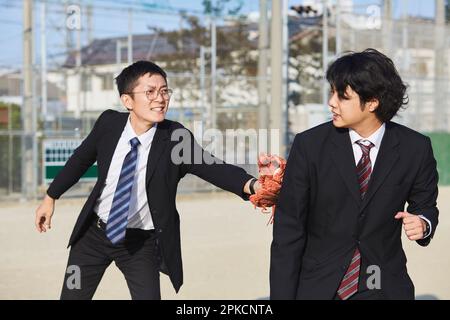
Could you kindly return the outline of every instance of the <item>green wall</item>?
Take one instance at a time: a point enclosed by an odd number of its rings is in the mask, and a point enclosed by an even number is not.
[[[439,175],[439,185],[450,185],[450,133],[426,133],[426,135],[430,137],[432,143],[434,155],[437,162],[438,171]]]

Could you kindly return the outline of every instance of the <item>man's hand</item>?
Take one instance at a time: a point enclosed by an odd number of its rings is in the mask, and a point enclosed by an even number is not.
[[[255,207],[259,207],[263,213],[270,213],[269,207],[273,209],[269,223],[273,223],[273,219],[278,198],[280,191],[286,164],[286,160],[278,156],[265,154],[261,154],[258,159],[259,177],[257,187],[255,183],[255,189],[256,193],[248,197]]]
[[[407,212],[398,212],[395,217],[395,219],[403,219],[403,226],[406,234],[409,240],[414,241],[418,240],[423,239],[424,233],[426,229],[426,222],[418,216],[411,214]]]
[[[41,233],[47,231],[47,229],[51,229],[51,219],[53,215],[54,211],[54,206],[55,200],[49,196],[47,195],[46,195],[43,200],[42,202],[36,210],[35,226],[36,226],[37,231]]]

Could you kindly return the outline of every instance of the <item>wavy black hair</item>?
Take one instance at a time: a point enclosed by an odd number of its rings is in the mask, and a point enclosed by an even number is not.
[[[389,121],[396,115],[400,108],[403,108],[408,102],[408,97],[406,93],[407,87],[400,77],[392,60],[385,55],[374,49],[370,48],[360,52],[350,52],[345,54],[330,65],[326,73],[326,77],[331,86],[338,94],[339,98],[346,99],[346,90],[348,85],[359,95],[362,105],[375,99],[379,101],[379,105],[375,112],[378,119],[383,122]]]
[[[160,67],[156,64],[150,61],[141,60],[134,63],[123,69],[121,73],[115,78],[120,97],[123,94],[130,94],[137,85],[137,82],[140,77],[148,73],[153,74],[158,74],[162,76],[167,84],[167,75],[165,71]]]

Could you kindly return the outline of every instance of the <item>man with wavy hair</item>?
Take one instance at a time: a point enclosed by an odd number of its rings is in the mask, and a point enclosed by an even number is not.
[[[414,299],[414,286],[407,272],[405,254],[402,247],[401,232],[402,226],[408,239],[426,247],[434,235],[438,222],[438,210],[436,206],[438,176],[430,139],[406,127],[391,121],[401,107],[407,103],[406,88],[390,58],[372,48],[362,52],[346,54],[335,61],[329,68],[326,75],[331,87],[329,104],[333,120],[296,135],[291,149],[278,202],[274,223],[270,276],[271,299]]]

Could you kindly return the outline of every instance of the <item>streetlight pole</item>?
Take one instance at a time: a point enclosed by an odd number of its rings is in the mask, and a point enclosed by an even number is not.
[[[259,100],[258,125],[260,129],[268,129],[268,110],[267,99],[268,81],[267,77],[269,37],[268,32],[267,2],[267,0],[260,0],[260,5],[259,34],[259,43],[258,47],[259,51],[258,62],[258,96]]]
[[[282,90],[283,86],[282,82],[283,80],[283,43],[282,39],[283,39],[282,1],[272,1],[271,28],[271,97],[270,116],[269,121],[270,125],[270,129],[277,129],[281,131],[282,127],[282,121],[281,119],[283,107],[283,94]],[[280,132],[278,141],[271,141],[270,150],[275,153],[282,154],[281,148],[283,135]],[[275,143],[279,145],[273,145],[272,143]]]
[[[23,93],[22,116],[23,129],[22,142],[22,186],[22,197],[27,200],[35,196],[36,190],[32,188],[35,185],[37,177],[34,176],[35,172],[35,154],[36,146],[32,145],[36,142],[34,137],[35,131],[36,112],[32,109],[35,107],[34,101],[34,97],[33,53],[34,53],[33,46],[33,0],[24,0],[23,3]]]

